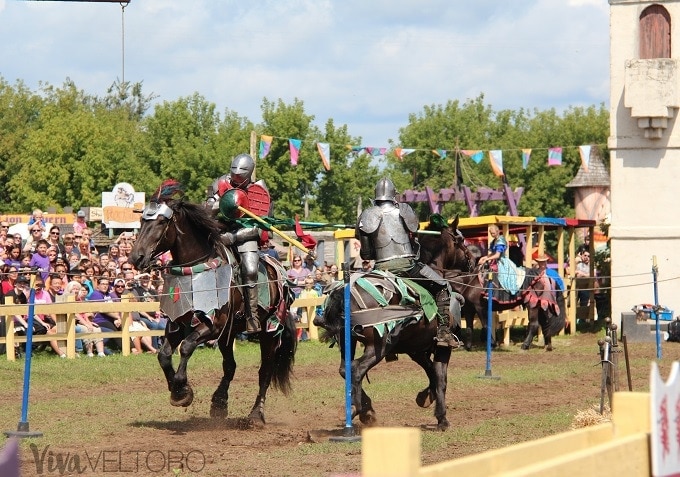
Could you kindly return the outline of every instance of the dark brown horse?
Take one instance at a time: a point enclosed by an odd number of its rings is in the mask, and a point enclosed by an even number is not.
[[[220,243],[220,224],[201,206],[182,201],[178,183],[163,184],[143,213],[141,228],[129,259],[140,271],[155,267],[161,254],[170,251],[173,261],[164,268],[165,294],[161,296],[161,305],[170,318],[165,333],[165,339],[157,357],[166,377],[172,405],[187,407],[193,402],[193,390],[187,379],[187,363],[197,346],[215,339],[222,354],[223,376],[211,399],[211,417],[226,417],[228,409],[228,391],[236,369],[233,346],[235,336],[245,330],[243,294],[232,277],[236,275],[234,255]],[[259,371],[259,390],[248,418],[251,425],[262,426],[265,422],[264,408],[267,391],[270,385],[287,395],[290,389],[290,380],[296,347],[295,322],[288,312],[292,297],[282,278],[283,269],[280,264],[268,260],[260,264],[259,289],[266,288],[267,302],[260,304],[259,313],[262,329],[258,336],[261,353],[261,363]],[[172,354],[179,347],[180,361],[176,371],[173,366]]]
[[[463,235],[457,230],[458,216],[450,226],[439,216],[433,216],[426,230],[440,231],[441,235],[424,235],[420,237],[421,249],[421,261],[438,271],[448,280],[454,290],[465,298],[462,314],[466,321],[466,331],[464,335],[465,349],[472,349],[472,331],[475,314],[479,318],[486,331],[488,310],[486,272],[482,267],[476,265],[474,255],[466,248]],[[537,333],[539,324],[542,329],[547,350],[552,350],[551,337],[557,335],[565,323],[565,315],[564,298],[561,292],[556,292],[557,286],[552,278],[541,276],[533,269],[521,269],[526,273],[518,294],[511,295],[500,288],[496,279],[493,284],[492,311],[509,310],[521,305],[529,309],[529,324],[527,336],[522,345],[522,349],[528,349]],[[495,337],[492,332],[492,346],[495,346]]]

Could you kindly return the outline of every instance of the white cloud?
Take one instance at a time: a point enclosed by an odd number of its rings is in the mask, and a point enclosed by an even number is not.
[[[604,0],[515,0],[511,2],[444,0],[364,0],[257,0],[249,2],[202,0],[133,0],[125,10],[125,80],[144,82],[146,93],[156,92],[162,100],[173,100],[197,91],[223,111],[226,107],[258,123],[262,98],[304,101],[307,113],[315,115],[320,128],[331,117],[337,125],[347,123],[351,135],[362,136],[368,145],[387,145],[388,138],[397,139],[399,127],[406,126],[409,113],[419,113],[425,105],[444,104],[449,100],[465,101],[482,93],[494,109],[546,108],[598,104],[608,100],[608,6]],[[23,79],[32,88],[41,80],[60,85],[68,76],[89,93],[100,94],[122,74],[121,7],[117,4],[53,2],[0,2],[1,75],[8,81]]]

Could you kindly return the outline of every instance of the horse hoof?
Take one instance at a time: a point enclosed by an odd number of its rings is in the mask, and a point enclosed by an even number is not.
[[[369,427],[371,427],[377,425],[377,418],[374,411],[367,411],[369,412],[361,413],[360,416],[360,422]]]
[[[170,398],[170,402],[172,406],[181,407],[187,407],[192,404],[194,396],[192,388],[189,386],[185,386],[180,392],[176,393],[172,393]]]
[[[434,402],[434,398],[432,394],[429,389],[425,389],[417,394],[416,402],[419,407],[426,408],[430,406]]]
[[[553,349],[552,345],[547,345],[549,346],[546,346],[545,350],[548,351],[553,351]]]
[[[210,417],[214,419],[226,419],[228,415],[228,408],[226,407],[220,407],[215,405],[211,405],[210,412]]]
[[[521,346],[522,351],[523,350],[527,350],[531,347],[529,345],[523,344]]]
[[[249,423],[251,428],[261,429],[265,427],[265,421],[264,417],[261,413],[257,412],[258,413],[251,413],[248,418]]]
[[[466,343],[464,347],[466,351],[472,351],[472,344],[470,343]]]
[[[438,423],[437,426],[437,430],[440,431],[446,431],[449,429],[450,425],[447,419],[444,419]]]

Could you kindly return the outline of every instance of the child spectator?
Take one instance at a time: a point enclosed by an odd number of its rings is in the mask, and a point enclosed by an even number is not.
[[[29,265],[32,268],[37,268],[40,272],[43,282],[47,279],[50,271],[50,260],[48,256],[48,250],[49,246],[48,242],[44,239],[37,240],[35,252],[32,256]]]

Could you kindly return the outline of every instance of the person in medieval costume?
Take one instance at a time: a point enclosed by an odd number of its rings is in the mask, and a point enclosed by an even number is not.
[[[253,219],[244,218],[243,208],[261,217],[268,215],[270,206],[270,197],[264,181],[253,182],[255,163],[249,154],[238,154],[232,160],[229,174],[222,176],[215,181],[210,189],[207,204],[215,213],[221,212],[226,229],[222,236],[222,240],[225,245],[234,247],[240,255],[240,275],[245,304],[246,320],[246,333],[253,334],[262,331],[258,313],[258,279],[259,249],[263,230],[253,224]]]
[[[419,226],[419,222],[414,210],[407,204],[396,201],[396,190],[392,181],[385,177],[378,181],[375,190],[374,205],[363,211],[356,227],[355,235],[361,244],[360,255],[363,260],[374,260],[374,269],[393,272],[395,275],[413,279],[430,293],[437,303],[439,324],[436,340],[438,345],[444,346],[459,347],[460,341],[450,332],[450,314],[460,321],[460,309],[465,300],[462,296],[452,291],[447,281],[427,265],[418,262],[419,246],[415,234]]]

